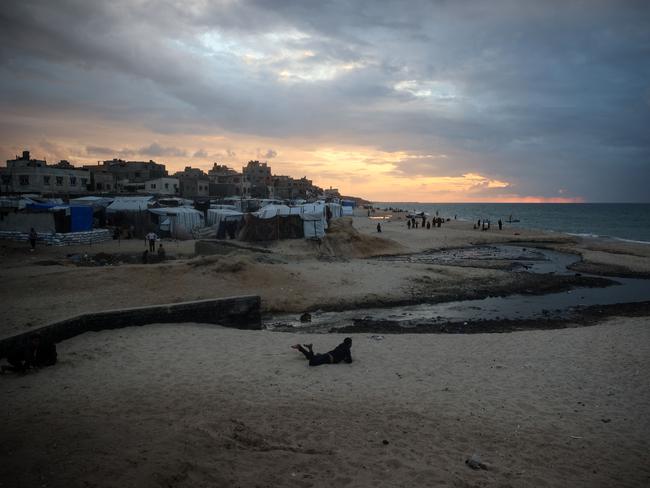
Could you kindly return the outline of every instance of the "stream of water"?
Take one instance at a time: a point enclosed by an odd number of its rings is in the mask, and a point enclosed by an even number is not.
[[[616,284],[602,288],[576,288],[571,290],[541,295],[515,294],[503,297],[489,297],[481,299],[451,301],[440,303],[431,303],[385,308],[371,308],[329,312],[317,311],[311,314],[311,322],[302,323],[297,314],[270,317],[265,323],[268,329],[322,332],[335,328],[353,325],[357,320],[392,321],[406,327],[411,323],[426,323],[435,324],[466,322],[470,327],[480,327],[481,320],[567,319],[582,307],[650,301],[650,280],[631,278],[613,278]],[[578,256],[542,249],[508,245],[480,246],[453,250],[433,251],[409,255],[382,257],[383,260],[425,263],[434,265],[466,265],[472,262],[496,263],[515,272],[573,274],[567,267],[579,260]]]

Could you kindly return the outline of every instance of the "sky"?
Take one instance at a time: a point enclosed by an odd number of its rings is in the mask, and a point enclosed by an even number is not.
[[[164,162],[171,171],[189,166],[209,169],[216,162],[240,169],[249,160],[268,161],[274,173],[312,179],[317,185],[376,201],[467,202],[650,202],[650,1],[586,1],[346,0],[186,0],[180,1],[4,0],[0,12],[0,158],[4,161],[29,148],[35,158],[84,164],[115,158]]]

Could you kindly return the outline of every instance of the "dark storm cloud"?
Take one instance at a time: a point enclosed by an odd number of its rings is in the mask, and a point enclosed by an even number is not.
[[[407,1],[250,1],[180,2],[118,1],[114,2],[17,0],[4,2],[0,15],[0,109],[14,113],[39,110],[78,117],[99,116],[144,126],[162,134],[206,134],[223,131],[277,138],[294,137],[370,146],[414,156],[395,160],[395,174],[407,177],[457,175],[473,172],[515,182],[510,192],[554,196],[562,188],[591,200],[647,200],[647,191],[640,182],[650,180],[650,63],[650,3],[639,1],[495,1],[489,2]],[[187,155],[184,149],[153,144],[136,152],[152,157]]]
[[[119,157],[121,158],[126,157],[141,156],[156,157],[186,157],[188,152],[183,149],[172,146],[164,146],[156,142],[153,142],[147,146],[136,148],[125,148],[120,150],[108,147],[98,146],[86,146],[86,153],[89,155],[96,156]]]

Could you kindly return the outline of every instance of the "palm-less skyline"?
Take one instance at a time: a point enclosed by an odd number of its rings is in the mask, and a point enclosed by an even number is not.
[[[310,177],[317,185],[339,187],[343,193],[384,201],[648,201],[646,185],[650,178],[650,8],[646,2],[622,1],[519,2],[515,1],[468,2],[426,1],[397,2],[193,1],[179,2],[111,1],[6,1],[0,14],[0,125],[0,153],[4,161],[29,148],[34,157],[88,163],[115,157],[161,161],[174,171],[188,165],[208,169],[216,161],[239,169],[250,159],[267,160],[276,174]]]

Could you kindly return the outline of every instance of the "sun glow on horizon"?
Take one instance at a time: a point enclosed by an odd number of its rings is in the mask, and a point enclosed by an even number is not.
[[[166,164],[170,175],[188,166],[209,170],[214,163],[225,164],[239,171],[250,160],[267,161],[275,175],[287,175],[297,178],[306,177],[322,188],[337,187],[343,195],[356,196],[372,201],[413,201],[439,203],[584,203],[581,196],[571,196],[565,188],[559,189],[557,195],[522,195],[517,190],[518,182],[483,171],[472,171],[452,175],[447,168],[453,167],[452,157],[443,152],[418,154],[405,151],[385,151],[365,146],[341,145],[313,146],[308,140],[293,141],[257,138],[253,139],[235,134],[166,136],[138,133],[124,134],[119,130],[103,132],[102,141],[89,139],[92,143],[62,138],[56,140],[40,141],[36,144],[0,146],[7,160],[24,149],[30,149],[35,157],[54,162],[64,158],[75,164],[93,164],[100,160],[119,158],[130,160],[153,160]],[[146,145],[140,141],[154,141]]]

